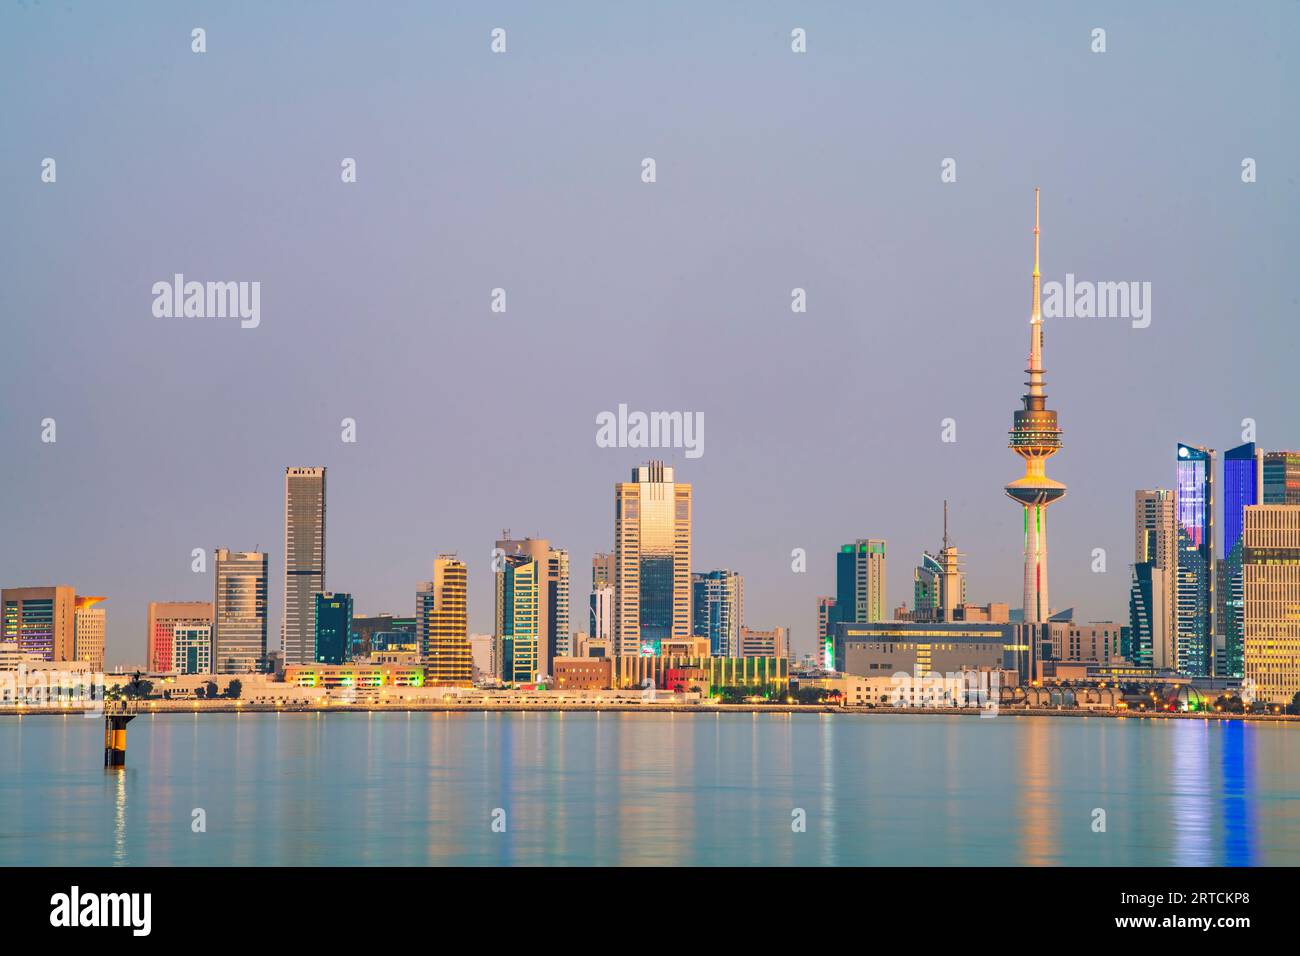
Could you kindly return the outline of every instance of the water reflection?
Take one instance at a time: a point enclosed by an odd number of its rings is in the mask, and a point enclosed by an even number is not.
[[[1213,813],[1209,790],[1209,720],[1172,720],[1166,730],[1171,739],[1171,782],[1170,820],[1173,838],[1173,863],[1179,866],[1196,866],[1211,865],[1215,862],[1212,849]]]
[[[113,788],[114,814],[113,864],[119,866],[127,864],[127,780],[128,772],[125,767],[117,767],[105,771],[110,775]]]
[[[1020,818],[1018,822],[1021,850],[1021,863],[1032,866],[1044,866],[1059,862],[1055,850],[1053,813],[1061,796],[1056,784],[1053,766],[1053,746],[1052,719],[1032,719],[1012,718],[1025,725],[1020,753],[1021,774],[1016,784],[1020,800]]]
[[[1259,862],[1256,858],[1254,804],[1247,789],[1254,777],[1254,749],[1253,744],[1256,728],[1243,721],[1232,721],[1221,725],[1221,771],[1222,783],[1224,864],[1231,866],[1251,866]]]

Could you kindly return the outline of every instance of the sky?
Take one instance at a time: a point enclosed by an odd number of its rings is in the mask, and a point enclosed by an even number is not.
[[[1065,446],[1047,467],[1070,491],[1049,513],[1051,600],[1086,620],[1126,620],[1134,489],[1172,486],[1176,442],[1232,448],[1250,417],[1264,449],[1300,448],[1296,395],[1298,6],[1292,2],[1099,4],[489,3],[22,3],[0,10],[0,493],[0,586],[69,585],[107,599],[108,663],[143,663],[148,601],[212,599],[212,575],[191,572],[193,548],[269,551],[271,642],[278,644],[283,582],[283,468],[328,466],[327,588],[353,593],[357,613],[408,613],[437,553],[454,551],[469,563],[471,631],[492,629],[491,547],[505,527],[570,549],[576,628],[590,580],[590,555],[613,548],[613,485],[648,457],[664,458],[694,487],[694,569],[732,568],[746,576],[746,625],[790,627],[797,653],[813,648],[816,595],[833,593],[836,547],[863,536],[889,541],[888,603],[911,602],[912,567],[941,544],[943,499],[967,568],[970,601],[1020,603],[1021,514],[1001,489],[1024,470],[1005,444],[1023,386],[1028,334],[1034,186],[1042,187],[1042,280],[1151,283],[1151,325],[1137,330],[1125,317],[1047,319],[1044,350],[1049,404],[1059,411]],[[261,282],[261,322],[154,317],[152,286],[178,272],[192,280]],[[704,454],[597,446],[595,417],[619,407],[703,414]],[[791,311],[792,289],[806,289],[807,312]],[[206,30],[206,53],[191,51],[193,28]],[[791,51],[793,29],[806,30],[806,54]],[[492,52],[492,29],[506,30],[506,53]],[[356,420],[356,442],[341,441],[343,418]],[[343,159],[356,160],[357,182],[342,182]],[[491,311],[494,288],[506,289],[506,312]],[[41,181],[44,158],[56,160],[56,182]],[[642,182],[642,159],[655,159],[655,182]],[[807,552],[806,572],[792,571],[793,549]]]

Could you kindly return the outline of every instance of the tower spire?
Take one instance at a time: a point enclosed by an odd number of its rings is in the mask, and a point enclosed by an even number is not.
[[[943,521],[943,546],[945,550],[949,548],[948,517],[948,502],[945,498],[943,512],[944,516]]]
[[[1039,224],[1039,188],[1035,187],[1034,261],[1032,276],[1031,321],[1031,343],[1027,373],[1029,377],[1027,384],[1029,391],[1026,397],[1027,407],[1041,407],[1041,399],[1045,395],[1042,362],[1042,332],[1039,242],[1040,229]]]

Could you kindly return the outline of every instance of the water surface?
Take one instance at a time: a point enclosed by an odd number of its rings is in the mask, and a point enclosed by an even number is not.
[[[157,715],[131,722],[126,771],[102,769],[102,722],[74,716],[0,717],[0,864],[70,865],[575,864],[719,865],[924,864],[957,865],[1300,865],[1300,728],[1270,723],[1086,718],[966,717],[933,715],[420,713]],[[194,832],[195,809],[203,809],[207,832]],[[1097,809],[1105,811],[1105,832],[1094,832]]]

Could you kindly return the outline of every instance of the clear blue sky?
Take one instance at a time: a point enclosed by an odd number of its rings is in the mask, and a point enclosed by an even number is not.
[[[798,651],[811,648],[815,596],[833,590],[833,549],[856,536],[889,539],[890,605],[911,597],[911,569],[923,548],[938,548],[943,497],[951,500],[953,539],[967,553],[971,600],[1020,600],[1020,514],[1000,489],[1021,470],[1005,444],[1026,355],[1033,186],[1043,187],[1043,277],[1153,283],[1153,324],[1141,331],[1118,319],[1061,319],[1046,328],[1047,387],[1066,434],[1049,472],[1071,488],[1051,513],[1052,600],[1090,619],[1126,619],[1134,488],[1171,485],[1177,440],[1230,448],[1251,416],[1265,448],[1300,448],[1297,396],[1297,4],[660,4],[97,4],[26,1],[0,9],[0,320],[0,585],[66,584],[108,597],[109,661],[141,662],[148,600],[211,598],[212,580],[189,572],[193,547],[270,551],[272,643],[278,638],[282,583],[282,475],[285,465],[329,466],[328,587],[354,592],[359,612],[409,611],[436,552],[457,551],[471,564],[471,628],[491,629],[490,547],[502,528],[549,537],[573,554],[575,624],[580,626],[592,552],[612,547],[612,488],[646,453],[596,447],[595,415],[619,406],[704,412],[705,456],[666,455],[695,487],[695,568],[732,567],[747,576],[747,623],[791,626]],[[178,271],[194,279],[261,281],[262,327],[152,317],[150,286]],[[340,183],[341,158],[358,159],[359,183]],[[791,28],[807,29],[808,54],[790,53]],[[489,31],[507,29],[508,54],[490,53]],[[489,312],[491,288],[507,289],[508,313]],[[357,444],[340,443],[341,418],[358,420]],[[807,315],[788,308],[794,286],[808,289]],[[1090,573],[1094,547],[1108,549],[1108,574]],[[1242,157],[1258,160],[1258,183],[1241,183]],[[1107,29],[1107,53],[1089,52],[1092,28]],[[189,51],[194,26],[207,29],[207,54]],[[40,443],[44,417],[57,419],[58,443]],[[645,156],[657,159],[658,183],[639,181]],[[940,442],[942,418],[957,419],[957,443]],[[39,181],[45,156],[57,159],[57,184]],[[939,182],[944,157],[957,159],[957,183]],[[789,570],[794,547],[809,553],[807,574]]]

